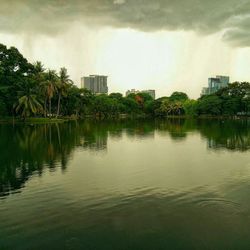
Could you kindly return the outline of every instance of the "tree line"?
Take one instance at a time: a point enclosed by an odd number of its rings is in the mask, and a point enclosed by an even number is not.
[[[41,62],[31,63],[14,47],[7,48],[4,44],[0,44],[0,117],[15,116],[25,119],[28,117],[69,117],[73,116],[77,118],[88,116],[97,116],[102,117],[115,116],[120,114],[135,115],[166,116],[193,116],[208,115],[217,116],[226,115],[230,116],[241,115],[249,115],[250,109],[250,84],[247,82],[235,82],[211,95],[203,96],[197,100],[192,100],[184,92],[174,92],[170,97],[162,97],[155,100],[149,95],[145,93],[134,94],[124,97],[119,93],[112,93],[108,95],[94,95],[89,90],[78,88],[70,78],[66,68],[61,68],[59,72],[50,69],[46,69]]]

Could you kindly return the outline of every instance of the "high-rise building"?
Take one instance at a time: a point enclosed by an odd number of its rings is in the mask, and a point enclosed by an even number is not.
[[[227,76],[217,76],[214,78],[208,78],[208,87],[204,87],[202,90],[201,96],[202,95],[207,95],[212,94],[218,91],[219,89],[227,87],[229,83],[230,78]]]
[[[107,78],[108,78],[107,76],[99,75],[91,75],[87,77],[82,77],[81,80],[81,87],[90,90],[92,93],[97,94],[108,94]]]
[[[136,94],[140,93],[140,91],[133,89],[129,90],[126,91],[126,96],[128,96],[130,94]]]
[[[128,90],[126,93],[126,97],[127,96],[130,94],[131,94],[146,93],[150,95],[154,100],[155,98],[155,90],[146,90],[138,91],[140,90],[130,89],[132,90]]]

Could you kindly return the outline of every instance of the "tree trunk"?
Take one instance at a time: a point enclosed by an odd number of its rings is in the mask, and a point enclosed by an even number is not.
[[[56,118],[58,118],[58,117],[60,113],[60,105],[61,97],[61,93],[59,93],[58,101],[57,112]]]
[[[51,97],[49,100],[49,117],[51,120]]]
[[[46,110],[47,112],[47,99],[45,96],[44,103],[44,116],[46,119],[47,114]]]

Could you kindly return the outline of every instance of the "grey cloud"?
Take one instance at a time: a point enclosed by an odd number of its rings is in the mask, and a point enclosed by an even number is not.
[[[117,4],[123,4],[127,1],[125,0],[114,0],[114,2],[112,3]]]
[[[120,27],[128,27],[147,32],[163,30],[179,30],[194,31],[200,34],[212,34],[218,32],[224,32],[222,40],[233,46],[250,46],[250,32],[249,28],[250,22],[250,0],[69,0],[0,0],[0,31],[18,33],[32,32],[32,34],[39,33],[52,35],[61,32],[69,27],[74,22],[78,22],[89,25]]]

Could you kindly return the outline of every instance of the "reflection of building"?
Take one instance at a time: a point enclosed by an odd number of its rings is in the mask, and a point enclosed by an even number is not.
[[[106,94],[108,93],[107,78],[108,78],[107,76],[97,75],[91,75],[88,77],[82,77],[81,80],[81,87],[90,90],[92,93],[97,94]]]
[[[208,78],[208,87],[204,87],[202,90],[201,96],[202,95],[207,95],[212,94],[218,91],[219,89],[227,87],[229,83],[229,77],[227,76],[217,76],[214,78]]]
[[[138,91],[140,90],[130,89],[132,90],[128,90],[126,93],[126,97],[127,96],[130,94],[131,94],[146,93],[150,95],[154,100],[155,98],[155,90],[146,90]]]

